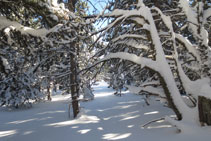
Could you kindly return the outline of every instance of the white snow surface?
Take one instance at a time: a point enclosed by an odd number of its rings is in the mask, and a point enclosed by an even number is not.
[[[166,107],[164,107],[158,102],[152,99],[150,102],[150,106],[146,106],[142,97],[128,92],[127,91],[120,97],[113,95],[114,91],[108,88],[106,82],[101,82],[96,86],[94,88],[95,100],[87,102],[81,102],[81,112],[77,119],[68,118],[68,103],[70,95],[54,95],[52,102],[39,103],[33,106],[33,108],[29,109],[9,110],[4,107],[0,108],[0,141],[71,141],[93,141],[110,140],[133,141],[155,141],[153,140],[160,141],[188,141],[186,140],[196,141],[201,140],[206,141],[210,141],[211,135],[211,127],[195,128],[191,128],[184,133],[178,133],[175,127],[172,127],[169,123],[162,121],[150,124],[145,129],[141,126],[149,121],[173,114],[171,110]]]

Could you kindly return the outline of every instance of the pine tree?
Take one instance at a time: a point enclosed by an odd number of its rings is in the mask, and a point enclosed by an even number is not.
[[[132,62],[140,66],[142,68],[136,74],[140,76],[139,89],[137,92],[146,91],[151,94],[156,91],[158,97],[165,97],[170,108],[174,111],[177,116],[177,120],[192,122],[196,125],[199,123],[197,106],[198,96],[203,95],[208,98],[209,94],[203,90],[210,90],[210,79],[208,73],[210,69],[207,64],[210,48],[208,45],[209,39],[207,32],[211,32],[204,28],[205,27],[207,20],[200,22],[201,18],[196,18],[203,16],[198,13],[206,13],[205,11],[201,12],[204,3],[199,2],[196,7],[191,7],[187,0],[183,0],[179,1],[175,0],[170,1],[164,0],[160,2],[152,0],[148,1],[141,0],[137,1],[131,1],[119,0],[111,2],[108,13],[102,14],[102,17],[106,18],[110,18],[111,23],[102,31],[101,35],[107,35],[106,38],[109,43],[102,51],[105,51],[105,57],[96,63],[112,59],[120,59]],[[193,107],[189,107],[182,99],[182,94],[189,95],[195,98]],[[179,123],[169,118],[166,119],[179,127],[178,128],[182,129]],[[211,16],[206,15],[204,19]],[[113,65],[120,66],[114,63]],[[141,74],[141,71],[146,72]],[[201,71],[205,69],[206,67],[206,71]],[[160,85],[163,87],[158,87]]]
[[[70,91],[71,87],[75,84],[74,91],[72,94],[73,102],[76,102],[76,109],[74,113],[74,118],[79,110],[77,98],[78,98],[78,91],[79,87],[78,76],[78,64],[77,59],[80,55],[79,53],[82,49],[79,47],[86,47],[85,42],[92,42],[87,38],[90,25],[90,23],[87,24],[81,17],[83,14],[83,10],[81,8],[86,6],[85,2],[79,1],[70,1],[69,3],[61,0],[59,4],[57,1],[29,1],[21,0],[19,1],[1,1],[0,4],[6,7],[1,9],[1,21],[0,25],[1,35],[1,53],[0,55],[1,59],[0,64],[1,68],[1,86],[1,105],[15,106],[17,107],[26,103],[32,100],[38,100],[43,92],[47,94],[49,100],[51,99],[50,87],[54,87],[54,85],[58,85],[62,86],[64,90]],[[67,10],[67,7],[72,8],[76,7],[76,13],[74,9]],[[67,78],[67,75],[73,75]],[[48,89],[47,93],[44,90]]]

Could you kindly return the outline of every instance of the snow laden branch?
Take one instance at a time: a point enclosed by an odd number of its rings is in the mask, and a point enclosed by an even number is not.
[[[37,37],[44,37],[48,34],[52,32],[56,32],[62,25],[63,24],[59,24],[50,29],[43,28],[41,29],[35,29],[21,25],[20,23],[13,21],[7,19],[6,17],[0,16],[0,21],[1,19],[0,26],[0,30],[4,29],[5,32],[10,32],[10,30],[16,30],[21,32],[21,34],[26,34],[31,35]]]
[[[23,2],[23,5],[27,7],[27,8],[31,8],[37,13],[41,16],[43,17],[50,27],[52,27],[59,23],[60,21],[65,20],[69,20],[69,15],[75,15],[70,12],[66,7],[65,9],[65,5],[62,3],[60,3],[59,5],[58,0],[15,0],[15,2]]]
[[[174,77],[173,75],[166,59],[158,33],[158,32],[155,25],[152,14],[151,15],[150,9],[144,6],[145,12],[148,16],[145,17],[148,18],[152,40],[155,46],[156,54],[157,52],[156,59],[156,60],[158,64],[160,67],[156,70],[160,75],[161,83],[163,83],[165,93],[168,100],[168,102],[170,102],[173,108],[178,117],[181,114],[178,114],[181,113],[183,120],[188,120],[189,115],[191,110],[189,109],[182,99],[179,91],[175,82]],[[180,112],[178,113],[176,112]]]
[[[142,49],[147,51],[149,48],[147,45],[141,44],[137,42],[134,40],[120,40],[116,42],[115,41],[114,45],[128,45],[126,46],[131,47],[137,49]]]
[[[112,40],[112,42],[116,42],[116,41],[125,39],[126,38],[134,38],[132,39],[139,38],[145,40],[146,40],[148,39],[144,36],[135,34],[125,34],[123,35],[118,37]]]
[[[100,62],[105,61],[107,60],[116,58],[121,59],[127,60],[135,63],[141,65],[141,67],[148,67],[152,69],[157,69],[158,67],[155,61],[152,60],[147,58],[137,56],[137,55],[129,53],[123,52],[119,52],[117,53],[111,53],[107,55],[101,60],[100,61]]]
[[[211,10],[209,8],[208,11],[202,11],[205,10],[201,7],[203,7],[203,2],[198,2],[198,12],[196,9],[194,10],[190,7],[189,2],[188,0],[181,0],[179,1],[182,8],[184,12],[187,17],[187,19],[190,23],[189,25],[195,37],[196,37],[202,40],[202,44],[206,46],[208,46],[208,40],[209,42],[208,33],[206,30],[203,25],[205,23],[199,19],[206,19],[203,21],[206,21],[208,17],[210,17],[210,13],[206,13]],[[198,16],[202,16],[203,17],[200,17]],[[200,14],[202,13],[202,15]],[[204,13],[204,15],[203,14]]]
[[[158,67],[155,61],[154,61],[150,59],[138,56],[137,55],[125,52],[118,52],[116,53],[110,53],[101,59],[97,61],[93,64],[89,66],[83,70],[82,70],[78,73],[81,73],[83,71],[88,70],[103,62],[107,61],[111,59],[122,59],[130,61],[137,64],[141,65],[141,67],[147,67],[155,69]]]
[[[155,7],[156,8],[152,8],[152,9],[157,11],[159,14],[161,19],[164,23],[167,28],[168,26],[169,31],[170,30],[172,38],[171,36],[171,40],[174,40],[174,43],[176,39],[177,40],[182,43],[187,50],[195,57],[197,61],[201,62],[200,56],[197,51],[196,48],[197,47],[192,44],[191,43],[189,40],[180,34],[174,32],[173,27],[172,20],[171,22],[171,17],[169,16],[164,15],[160,9]],[[175,44],[173,45],[175,46]],[[177,47],[173,47],[175,48]],[[176,52],[176,49],[175,50]]]
[[[196,46],[195,46],[183,36],[179,34],[173,33],[175,35],[175,39],[182,43],[183,43],[184,47],[194,56],[199,63],[201,63],[201,59],[199,54],[197,50],[196,51]]]
[[[112,21],[112,22],[102,29],[99,30],[101,31],[94,32],[90,34],[92,36],[101,32],[101,33],[96,40],[96,42],[99,41],[100,38],[104,36],[105,36],[105,35],[110,29],[116,25],[120,24],[126,20],[126,19],[129,20],[134,21],[138,24],[140,25],[138,26],[143,26],[145,24],[144,28],[145,27],[147,27],[147,21],[145,21],[145,19],[142,15],[138,15],[134,14],[137,13],[137,10],[126,10],[116,9],[110,13],[105,13],[107,14],[101,13],[100,15],[96,16],[93,17],[102,18],[116,18],[116,19]],[[133,35],[136,36],[138,38],[143,38],[144,40],[144,37],[142,37],[139,35]],[[138,11],[143,13],[145,11]],[[144,29],[147,30],[147,28]],[[126,36],[125,34],[125,36],[124,39]],[[130,36],[132,36],[131,34]]]
[[[139,87],[128,85],[126,85],[124,86],[128,88],[130,92],[137,94],[141,93],[142,92],[147,92],[148,94],[148,95],[152,96],[156,96],[161,98],[165,98],[164,92],[162,88],[156,88],[152,86],[145,86]]]

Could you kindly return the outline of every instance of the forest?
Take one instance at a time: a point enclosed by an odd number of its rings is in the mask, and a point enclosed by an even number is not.
[[[188,134],[194,138],[194,134],[201,134],[200,139],[210,140],[211,110],[211,0],[88,0],[0,0],[0,118],[19,115],[23,112],[36,110],[37,106],[41,109],[52,106],[56,108],[59,104],[53,100],[57,97],[66,98],[65,108],[61,106],[66,112],[59,115],[64,117],[69,116],[66,120],[70,122],[75,121],[79,124],[84,115],[87,108],[93,103],[97,103],[92,108],[96,108],[101,105],[97,101],[106,102],[109,106],[109,100],[100,95],[99,88],[112,93],[111,106],[113,100],[126,100],[118,103],[130,102],[127,104],[136,104],[135,99],[140,99],[145,106],[136,110],[140,112],[144,109],[153,110],[153,104],[157,104],[162,115],[145,121],[143,127],[160,122],[168,123],[176,134]],[[135,133],[118,134],[104,134],[102,140],[139,140],[135,137],[127,138]],[[3,125],[14,121],[7,120],[0,124],[0,140],[14,140],[18,130],[11,134],[7,132]],[[88,140],[77,135],[73,140]],[[89,122],[90,118],[86,117],[82,122]],[[186,140],[187,139],[180,135],[180,140]],[[162,111],[165,106],[168,112]],[[141,121],[141,115],[131,116],[133,118],[140,116]],[[15,140],[30,140],[22,138]],[[62,140],[69,140],[64,136]],[[91,140],[100,140],[93,137]],[[46,103],[49,105],[40,106]],[[124,131],[120,126],[119,130]],[[90,131],[85,130],[85,134]],[[50,140],[46,138],[42,140]],[[53,138],[51,140],[58,140]]]

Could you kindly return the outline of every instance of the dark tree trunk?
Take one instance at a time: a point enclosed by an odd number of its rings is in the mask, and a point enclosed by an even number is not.
[[[203,125],[207,124],[205,125],[211,125],[211,100],[205,97],[201,96],[199,96],[198,99],[198,103],[199,117],[201,124]]]
[[[75,42],[71,44],[70,47],[71,52],[70,53],[70,85],[72,101],[73,113],[74,118],[78,116],[77,115],[79,112],[78,94],[78,90],[77,73],[77,55],[76,57],[77,53],[78,55],[77,50],[78,52],[77,47]],[[68,7],[70,11],[75,12],[75,5],[77,1],[78,0],[68,0]]]
[[[51,90],[51,84],[49,80],[48,80],[47,93],[47,100],[50,101],[52,100],[51,95],[50,88]]]
[[[71,53],[70,54],[70,78],[71,94],[72,100],[73,114],[74,118],[78,116],[77,115],[79,112],[78,97],[78,93],[77,89],[78,85],[77,78],[77,70],[76,55]],[[72,44],[74,45],[70,47],[73,53],[74,52],[76,51],[75,47],[76,47],[75,43]]]

